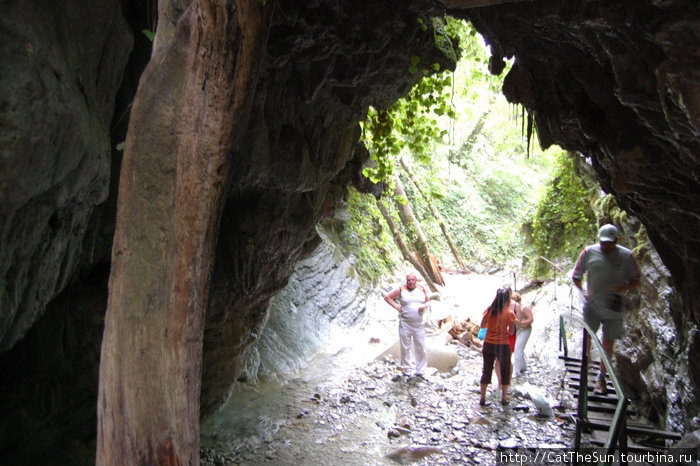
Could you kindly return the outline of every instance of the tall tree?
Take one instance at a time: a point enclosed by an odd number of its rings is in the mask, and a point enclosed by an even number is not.
[[[403,239],[400,229],[392,217],[386,205],[379,199],[376,201],[379,209],[394,237],[394,239],[405,260],[409,261],[418,272],[422,275],[432,292],[437,292],[437,287],[426,270],[423,266],[422,262],[417,259],[415,255],[411,253],[406,243]]]
[[[255,0],[161,0],[152,58],[141,79],[133,105],[122,167],[108,300],[99,377],[97,465],[199,464],[199,398],[201,381],[203,321],[228,164],[227,155],[235,147],[249,111],[267,38],[272,3]]]
[[[468,273],[472,272],[465,265],[457,247],[453,240],[451,235],[442,217],[420,182],[402,156],[399,160],[401,166],[409,178],[413,183],[427,204],[432,214],[436,219],[456,261],[463,273]]]
[[[396,196],[394,197],[396,206],[402,223],[407,231],[412,231],[415,238],[414,245],[423,266],[433,282],[440,285],[444,285],[444,280],[439,270],[435,257],[431,254],[429,245],[427,239],[419,222],[414,213],[402,182],[399,177],[397,171],[394,174],[394,180]]]

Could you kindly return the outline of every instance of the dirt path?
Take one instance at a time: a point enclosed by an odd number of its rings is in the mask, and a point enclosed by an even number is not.
[[[374,359],[397,337],[395,317],[388,306],[374,309],[375,317],[362,331],[333,339],[327,351],[315,357],[299,375],[284,383],[270,384],[263,389],[236,394],[237,402],[231,404],[202,430],[202,463],[206,465],[269,464],[286,465],[380,465],[413,462],[417,464],[495,464],[504,460],[501,453],[540,447],[568,447],[573,444],[574,426],[570,413],[575,411],[575,401],[561,388],[565,370],[558,360],[558,315],[565,307],[567,287],[553,287],[543,295],[535,310],[535,325],[527,352],[529,368],[525,374],[514,381],[510,406],[500,405],[500,395],[490,387],[488,400],[493,404],[482,408],[478,404],[482,358],[480,353],[459,345],[452,346],[459,355],[458,364],[451,373],[431,373],[426,379],[404,380],[394,360]],[[447,312],[459,319],[470,317],[474,320],[491,301],[497,288],[507,282],[502,277],[480,276],[454,276],[449,279],[440,301],[433,304],[433,319]],[[554,408],[554,416],[540,416],[528,393],[546,397]]]

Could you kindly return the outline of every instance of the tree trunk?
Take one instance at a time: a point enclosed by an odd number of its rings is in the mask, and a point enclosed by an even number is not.
[[[396,204],[400,219],[406,228],[413,231],[416,237],[415,246],[423,265],[433,282],[440,285],[444,285],[444,280],[437,266],[437,261],[431,256],[427,240],[421,226],[414,214],[402,183],[397,173],[394,173],[395,185],[396,194],[407,202],[403,203],[397,200]]]
[[[404,258],[411,263],[418,273],[422,275],[431,291],[436,292],[438,291],[436,286],[421,263],[411,254],[409,249],[402,237],[399,229],[391,215],[388,209],[381,200],[377,199],[377,204],[380,211],[388,225],[401,252]]]
[[[465,168],[465,165],[461,158],[461,154],[466,153],[470,153],[477,139],[478,135],[482,132],[487,118],[491,110],[486,110],[479,118],[477,122],[463,144],[461,149],[455,153],[451,151],[448,160],[452,163],[460,167]]]
[[[399,160],[402,167],[410,179],[414,184],[431,210],[431,212],[436,219],[451,250],[456,261],[462,272],[466,274],[471,272],[465,265],[457,248],[450,234],[444,221],[431,200],[426,194],[419,181],[403,158],[401,157]]]
[[[121,173],[108,302],[99,373],[97,465],[199,465],[199,399],[201,382],[203,323],[228,164],[226,159],[246,124],[267,36],[272,1],[266,7],[258,0],[228,1],[194,0],[179,18],[172,18],[162,12],[182,12],[183,0],[160,1],[161,14],[152,57],[141,79],[133,105]]]

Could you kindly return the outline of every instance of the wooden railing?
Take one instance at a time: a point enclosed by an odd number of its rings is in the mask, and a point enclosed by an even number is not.
[[[575,316],[561,314],[560,319],[560,349],[564,348],[564,356],[568,359],[568,346],[564,321],[566,319],[572,320],[575,324],[580,324],[583,329],[583,337],[581,359],[577,416],[574,447],[577,452],[580,448],[582,431],[590,424],[588,420],[588,367],[587,340],[590,339],[598,350],[603,363],[615,389],[618,399],[604,446],[605,454],[601,457],[605,459],[611,458],[616,448],[623,452],[627,451],[626,411],[630,401],[625,395],[612,365],[604,350],[603,345],[589,326],[581,319]],[[603,461],[598,464],[605,466],[609,465],[610,461]]]

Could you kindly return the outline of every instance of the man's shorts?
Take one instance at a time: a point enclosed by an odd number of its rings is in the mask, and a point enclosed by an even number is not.
[[[603,332],[602,330],[604,340],[612,341],[618,339],[622,336],[623,328],[623,313],[604,310],[600,310],[596,307],[590,305],[586,302],[583,309],[583,321],[596,333],[602,322]]]

